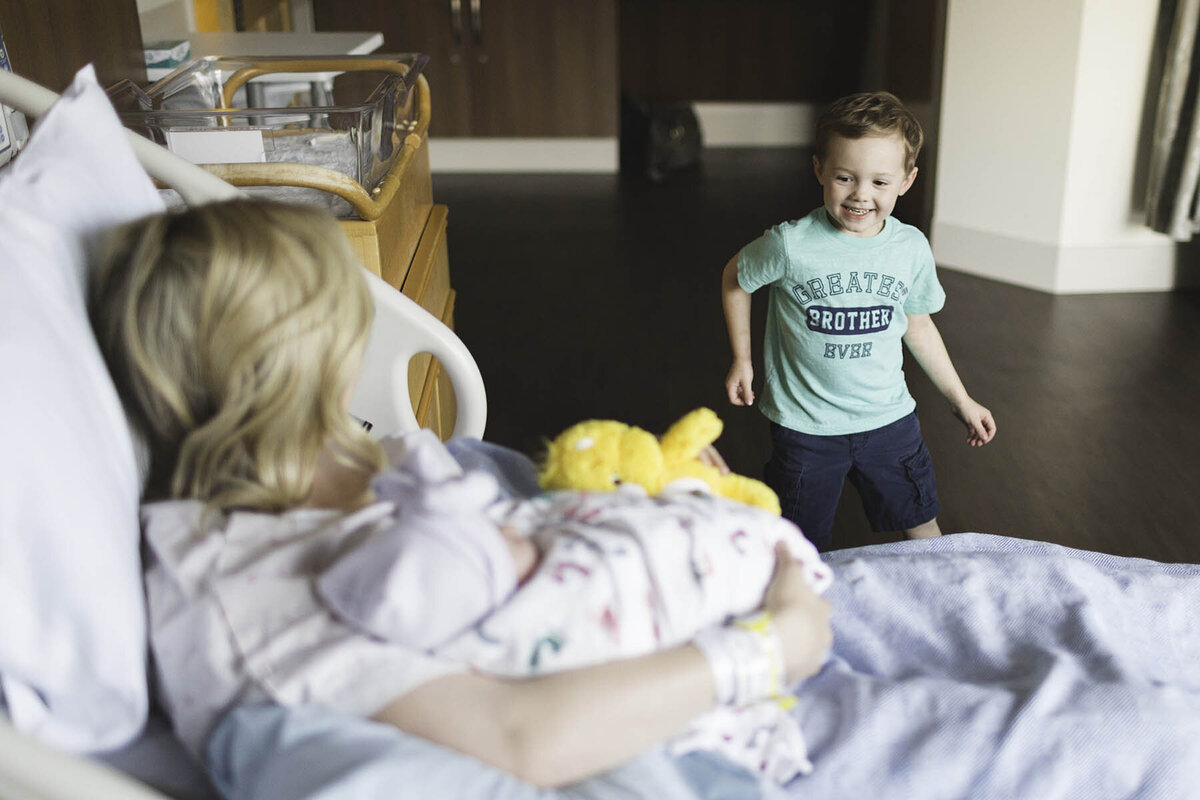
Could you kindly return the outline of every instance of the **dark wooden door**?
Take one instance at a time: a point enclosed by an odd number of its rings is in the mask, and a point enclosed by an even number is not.
[[[618,101],[616,0],[598,0],[586,3],[563,3],[553,0],[314,0],[314,20],[318,30],[378,30],[384,35],[384,52],[421,52],[431,56],[425,72],[433,97],[432,135],[440,136],[515,137],[616,136]]]
[[[479,1],[483,12],[469,27],[467,62],[472,75],[472,126],[475,136],[616,136],[618,121],[617,30],[615,0],[594,0],[584,3],[565,3],[560,0],[523,0],[490,3]]]
[[[145,82],[145,73],[141,34],[135,0],[0,0],[0,26],[13,71],[59,93],[66,88],[77,70],[88,63],[94,63],[100,85],[107,86],[122,78]]]

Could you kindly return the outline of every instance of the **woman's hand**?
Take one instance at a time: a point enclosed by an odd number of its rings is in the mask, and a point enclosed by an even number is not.
[[[833,638],[830,622],[831,605],[813,590],[804,578],[802,567],[794,560],[785,544],[779,541],[776,546],[776,565],[775,572],[764,596],[764,608],[770,613],[783,644],[788,683],[792,683],[813,675],[820,669],[832,644]]]

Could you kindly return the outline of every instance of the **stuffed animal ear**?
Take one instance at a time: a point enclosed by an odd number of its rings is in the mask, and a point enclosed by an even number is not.
[[[715,412],[707,408],[698,408],[675,422],[662,437],[661,444],[665,461],[669,463],[696,458],[702,450],[716,441],[723,429],[723,424]]]

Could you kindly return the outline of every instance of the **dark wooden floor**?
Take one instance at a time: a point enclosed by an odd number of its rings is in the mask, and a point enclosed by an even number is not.
[[[724,401],[723,380],[730,359],[718,293],[719,271],[733,252],[773,223],[802,215],[821,201],[803,150],[707,150],[701,167],[657,185],[625,176],[435,175],[435,199],[450,206],[449,245],[459,333],[478,359],[490,392],[488,439],[536,455],[544,440],[575,421],[591,417],[620,419],[659,433],[681,414],[704,404],[714,408],[727,424],[718,446],[734,470],[759,477],[769,448],[765,421],[756,410],[735,408]],[[906,370],[940,482],[942,530],[995,533],[1166,561],[1200,561],[1200,292],[1055,297],[942,269],[948,302],[935,319],[969,391],[995,413],[999,435],[983,449],[967,448],[963,430],[918,367]],[[834,528],[835,547],[887,540],[870,532],[852,488],[846,489]],[[765,299],[755,295],[755,324],[761,332]]]

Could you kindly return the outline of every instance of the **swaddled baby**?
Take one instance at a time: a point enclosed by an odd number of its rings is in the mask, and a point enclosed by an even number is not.
[[[758,610],[775,567],[775,544],[783,540],[816,592],[825,591],[833,576],[795,525],[769,512],[712,495],[670,489],[652,498],[636,486],[605,493],[563,491],[526,498],[505,498],[490,473],[463,470],[436,437],[424,430],[389,443],[394,467],[378,476],[372,486],[379,500],[394,503],[394,520],[336,561],[318,580],[318,593],[336,614],[373,635],[464,662],[493,675],[528,676],[648,653],[689,641],[701,631]],[[812,769],[799,727],[780,702],[768,701],[744,707],[720,706],[705,714],[670,744],[677,753],[709,748],[780,783]]]

